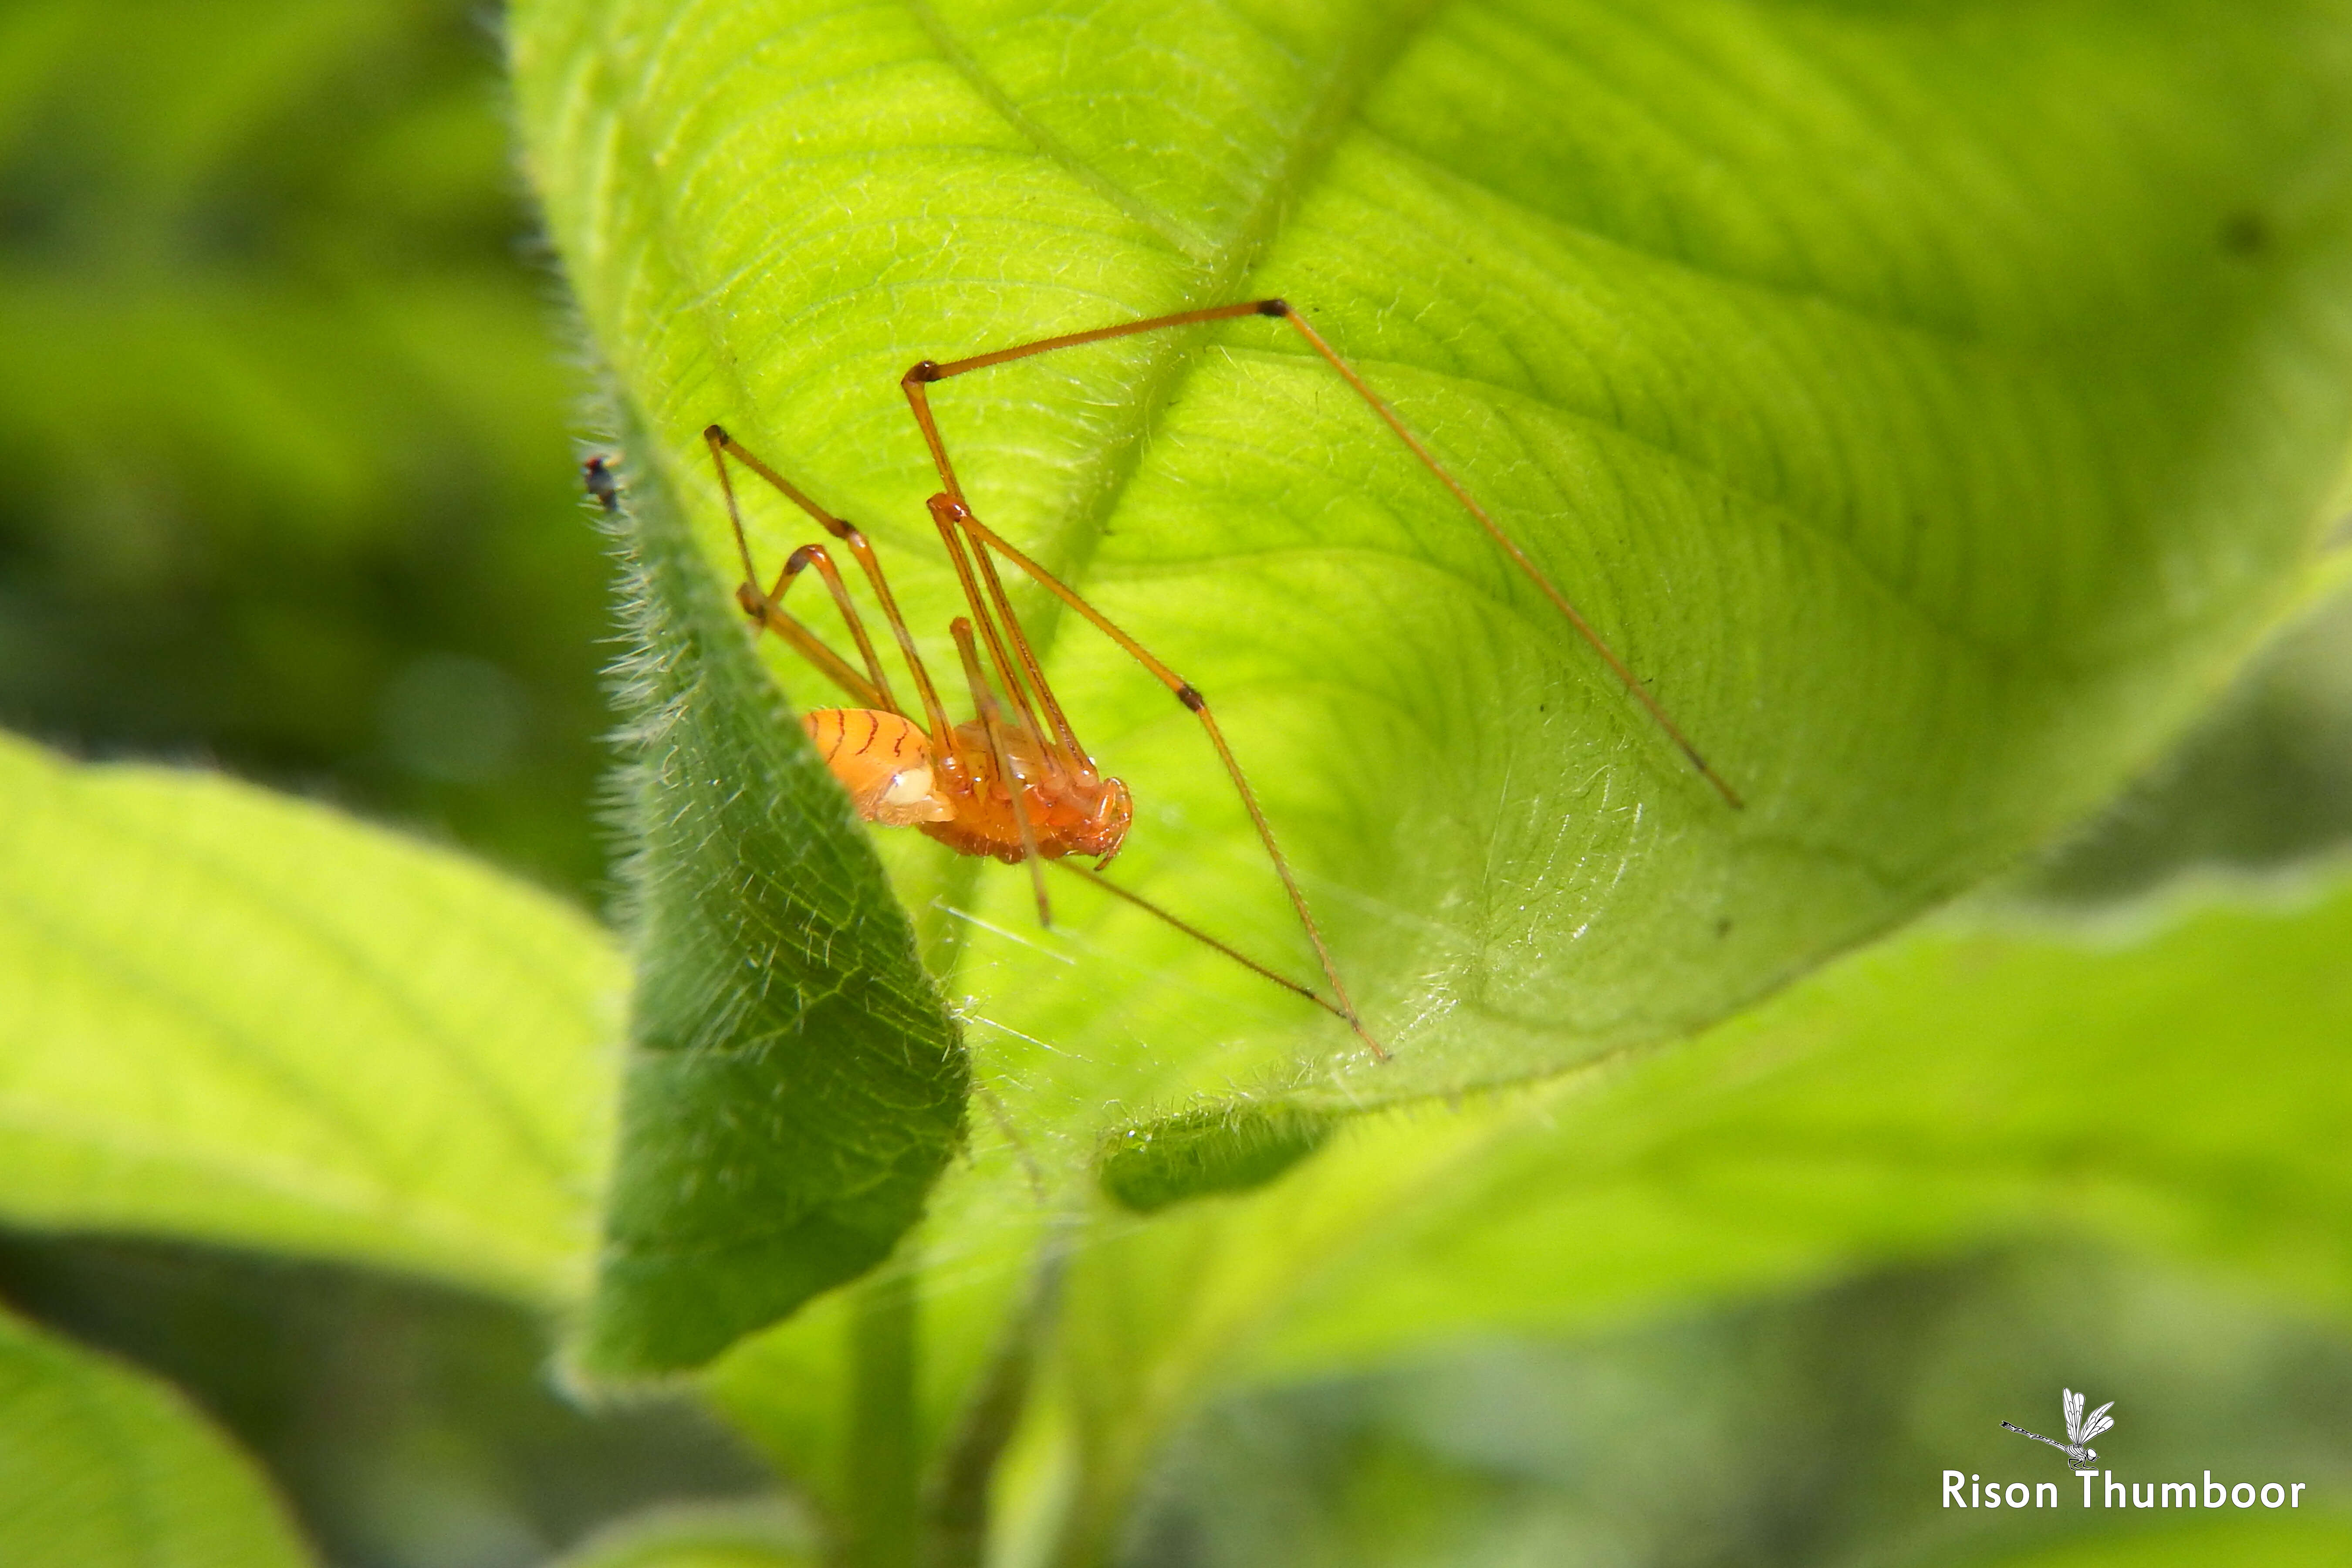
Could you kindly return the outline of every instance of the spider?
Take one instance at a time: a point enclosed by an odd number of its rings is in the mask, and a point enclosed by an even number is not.
[[[884,826],[912,826],[958,852],[1029,867],[1040,923],[1052,924],[1043,865],[1052,861],[1338,1016],[1383,1061],[1390,1054],[1365,1026],[1269,821],[1202,693],[1056,577],[975,516],[948,454],[929,400],[932,384],[972,372],[1087,343],[1256,315],[1286,321],[1447,489],[1510,561],[1535,584],[1729,807],[1743,804],[1631,670],[1544,573],[1341,355],[1285,300],[1268,299],[1164,314],[1038,340],[953,361],[917,363],[900,382],[943,488],[927,502],[968,609],[950,625],[975,716],[951,721],[867,540],[714,423],[704,430],[744,570],[735,597],[755,630],[773,631],[848,695],[856,706],[807,710],[801,722],[862,819]],[[1078,738],[1008,599],[995,561],[1000,557],[1090,623],[1161,682],[1197,720],[1238,795],[1316,954],[1330,995],[1291,979],[1099,874],[1121,848],[1134,818],[1127,784],[1102,772]],[[804,512],[850,555],[871,589],[913,681],[917,700],[910,710],[892,687],[838,566],[821,542],[793,551],[772,587],[762,592],[742,521],[730,462],[755,474]],[[792,584],[812,568],[824,584],[854,640],[862,668],[851,665],[783,608]],[[609,510],[618,505],[613,474],[601,458],[587,463],[588,490]]]

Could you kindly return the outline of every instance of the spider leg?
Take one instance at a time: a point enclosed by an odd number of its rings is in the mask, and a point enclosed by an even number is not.
[[[1041,353],[1154,331],[1260,315],[1286,321],[1317,355],[1326,362],[1389,427],[1420,463],[1440,480],[1489,538],[1553,605],[1703,778],[1735,810],[1745,805],[1740,795],[1715,770],[1636,675],[1549,577],[1352,366],[1286,300],[1276,298],[1171,313],[1054,337],[946,363],[922,361],[908,372],[901,384],[951,499],[965,501],[929,405],[927,387],[938,381]]]
[[[1090,761],[1076,747],[1067,721],[1052,697],[1038,660],[1023,633],[984,552],[967,551],[965,539],[950,520],[941,516],[935,508],[932,515],[972,617],[987,644],[992,663],[1017,709],[1022,738],[1033,742],[1049,772],[1066,766],[1092,773]],[[1046,744],[1034,710],[998,626],[1000,617],[1029,676],[1070,744],[1072,753],[1066,760],[1057,756],[1057,748]],[[988,580],[996,613],[982,596],[972,556]]]
[[[983,552],[991,548],[1097,627],[1167,687],[1201,724],[1242,802],[1310,942],[1344,1019],[1381,1060],[1390,1054],[1364,1026],[1265,812],[1223,734],[1204,695],[1067,585],[979,521],[965,506],[946,496],[938,496],[930,503],[935,514],[962,529]]]
[[[1024,786],[1014,770],[1002,733],[1002,710],[980,664],[971,623],[961,616],[950,623],[997,774],[1005,786],[1026,866],[1031,878],[1041,927],[1052,928],[1051,908],[1034,835],[1025,806]]]
[[[772,631],[850,695],[858,706],[900,711],[885,686],[878,685],[879,672],[869,664],[870,679],[856,672],[803,624],[783,609],[782,597],[793,575],[789,569],[771,594],[762,595],[748,583],[739,587],[737,598],[757,628]]]
[[[871,585],[916,683],[931,732],[936,755],[952,758],[953,730],[878,562],[861,531],[846,521],[834,516],[714,423],[704,431],[730,520],[745,575],[737,595],[749,613],[767,623],[762,606],[772,598],[758,595],[757,578],[729,466],[729,458],[740,462],[799,508],[849,550]],[[808,648],[776,626],[796,648],[808,655]],[[779,593],[785,579],[779,578]]]
[[[1286,320],[1317,353],[1331,366],[1395,434],[1420,462],[1443,482],[1491,540],[1557,608],[1706,781],[1733,810],[1744,806],[1743,799],[1710,765],[1635,674],[1543,571],[1402,420],[1398,415],[1297,310],[1279,299],[1258,302],[1262,313]]]
[[[867,675],[886,710],[903,715],[857,611],[838,572],[826,551],[820,545],[813,543],[800,547],[792,553],[761,609],[779,605],[797,575],[813,565],[818,572],[845,623],[866,665]],[[750,612],[754,596],[739,590],[739,598]],[[759,613],[764,625],[764,613]]]
[[[1277,985],[1309,1001],[1333,1016],[1348,1022],[1348,1016],[1339,1007],[1316,991],[1276,972],[1127,888],[1091,869],[1066,859],[1053,862],[1060,868],[1088,882],[1106,892],[1145,911],[1196,941],[1214,950]]]

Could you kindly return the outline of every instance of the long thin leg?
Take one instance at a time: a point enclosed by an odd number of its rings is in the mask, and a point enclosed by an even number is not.
[[[1745,804],[1734,788],[1714,770],[1649,690],[1551,580],[1361,377],[1302,317],[1280,300],[1263,301],[1264,313],[1281,316],[1335,369],[1393,431],[1422,463],[1442,481],[1489,536],[1552,603],[1640,703],[1700,774],[1735,811]]]
[[[844,582],[823,546],[812,543],[794,550],[767,596],[769,602],[780,604],[793,580],[804,570],[813,565],[821,576],[848,628],[865,663],[871,683],[882,699],[881,706],[891,712],[903,714],[891,689],[873,646]]]
[[[1208,946],[1287,991],[1309,1000],[1330,1015],[1349,1022],[1348,1014],[1312,988],[1294,981],[1129,889],[1089,868],[1066,859],[1053,862],[1056,867],[1143,910],[1202,944]]]
[[[1455,498],[1496,544],[1531,580],[1591,647],[1699,773],[1736,810],[1745,804],[1736,790],[1714,770],[1648,689],[1551,580],[1350,364],[1284,300],[1271,299],[1172,313],[1051,338],[947,363],[921,362],[908,372],[901,383],[950,497],[965,501],[928,402],[927,385],[961,374],[1045,353],[1154,331],[1258,315],[1284,319],[1324,362],[1328,363]]]
[[[953,769],[953,730],[879,564],[862,533],[854,525],[831,514],[714,423],[704,431],[730,515],[745,573],[743,587],[756,595],[757,578],[727,462],[731,456],[770,484],[848,548],[870,584],[915,680],[932,734],[934,755]],[[759,616],[762,611],[746,600],[746,611]]]
[[[909,369],[900,382],[949,497],[960,502],[966,501],[929,405],[927,387],[932,384],[978,370],[1058,350],[1160,330],[1268,313],[1263,306],[1278,300],[1226,305],[1175,313],[1053,337],[942,363],[925,359]]]
[[[757,627],[773,631],[853,698],[859,706],[899,711],[887,691],[855,671],[812,631],[785,611],[781,602],[781,590],[789,584],[780,579],[778,595],[761,595],[750,583],[739,586],[738,600]]]
[[[1099,629],[1171,689],[1180,702],[1198,719],[1242,801],[1314,950],[1344,1018],[1381,1060],[1389,1054],[1364,1026],[1293,872],[1274,835],[1272,826],[1223,735],[1203,694],[1057,578],[981,523],[963,504],[941,495],[929,502],[934,512],[970,533],[977,546],[995,549],[1019,569]]]
[[[1072,766],[1087,775],[1082,782],[1091,784],[1095,778],[1091,758],[1076,735],[1072,725],[1045,677],[1040,661],[1013,610],[993,562],[986,550],[975,548],[972,553],[978,575],[1024,668],[1027,675]],[[961,552],[960,536],[942,521],[943,536],[949,540],[951,552]],[[1035,714],[1028,713],[1034,726]]]
[[[747,578],[737,589],[738,601],[758,628],[773,630],[862,706],[898,710],[864,637],[853,620],[853,631],[866,653],[869,679],[858,676],[809,629],[782,610],[780,602],[792,574],[790,568],[769,595],[761,595],[749,574],[751,566],[740,520],[736,519],[736,535],[746,565]],[[593,456],[583,464],[585,490],[608,513],[619,512],[621,493],[613,464],[601,456]],[[733,497],[722,468],[720,478],[733,512]]]
[[[991,658],[1015,706],[1024,738],[1038,743],[1043,740],[1034,707],[1011,658],[987,601],[982,598],[963,539],[952,524],[940,519],[935,512],[934,519],[969,608],[987,645]],[[1032,656],[1026,662],[1043,689],[1043,678]],[[1018,636],[1017,624],[1007,608],[1003,616]],[[1051,768],[1050,753],[1040,742],[1037,748]],[[1000,589],[996,598],[1003,599]]]
[[[747,577],[736,591],[739,602],[758,627],[773,630],[865,707],[885,707],[898,711],[864,637],[852,616],[853,632],[866,654],[870,679],[859,677],[811,631],[782,610],[780,602],[794,569],[789,566],[772,594],[762,596],[750,576],[750,557],[739,518],[736,521],[736,536],[745,562]],[[608,514],[620,511],[620,489],[613,465],[601,456],[593,456],[583,463],[583,480],[587,492]],[[720,478],[733,513],[733,498],[722,467]],[[835,586],[837,602],[842,591]]]
[[[959,616],[950,623],[998,778],[1003,783],[1034,893],[1041,927],[1051,929],[1051,910],[1034,831],[1026,812],[1022,782],[1013,767],[1011,753],[1003,742],[1001,708],[989,686],[979,658],[971,621]],[[975,786],[985,789],[985,780]]]

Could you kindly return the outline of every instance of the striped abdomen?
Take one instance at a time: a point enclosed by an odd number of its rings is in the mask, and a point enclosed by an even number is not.
[[[982,855],[1016,864],[1027,855],[1011,793],[1018,787],[1036,854],[1050,859],[1074,854],[1096,857],[1101,865],[1118,851],[1131,821],[1131,800],[1123,783],[1076,769],[1057,756],[1052,763],[1025,737],[1009,737],[1013,780],[1000,779],[983,725],[975,720],[956,727],[954,768],[935,769],[928,738],[915,723],[896,713],[865,709],[813,710],[801,720],[828,769],[848,792],[861,818],[885,826],[916,826],[961,854]]]
[[[927,741],[920,728],[898,714],[866,709],[812,710],[802,716],[803,725],[829,770],[849,793],[857,814],[863,819],[889,826],[950,821],[957,813],[937,788]]]

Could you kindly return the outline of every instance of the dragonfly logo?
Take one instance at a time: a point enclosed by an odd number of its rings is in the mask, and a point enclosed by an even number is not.
[[[2088,1447],[2089,1440],[2115,1426],[2114,1418],[2107,1413],[2113,1408],[2113,1400],[2084,1415],[2085,1394],[2062,1388],[2062,1406],[2068,1440],[2063,1443],[2004,1420],[2000,1424],[2003,1428],[2059,1449],[2078,1470],[2096,1458],[2096,1451]]]
[[[2096,1465],[2097,1452],[2089,1444],[2116,1425],[2112,1401],[2086,1412],[2087,1396],[2070,1389],[2061,1389],[2065,1441],[2001,1420],[2000,1426],[2062,1452],[2080,1481],[2082,1508],[2179,1508],[2298,1509],[2308,1482],[2218,1482],[2208,1468],[2200,1479],[2128,1481]],[[1943,1507],[1991,1509],[2053,1508],[2062,1506],[2058,1483],[2045,1480],[2000,1482],[1954,1468],[1943,1471]]]

